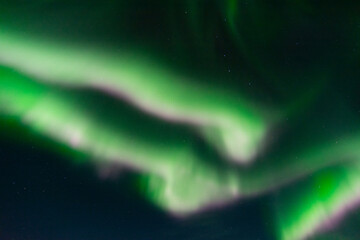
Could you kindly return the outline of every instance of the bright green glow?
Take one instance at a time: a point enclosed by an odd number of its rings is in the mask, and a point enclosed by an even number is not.
[[[174,168],[161,178],[155,175],[151,175],[145,176],[142,180],[143,189],[149,198],[155,203],[161,207],[169,211],[174,212],[180,215],[185,215],[199,211],[206,207],[210,207],[213,205],[224,204],[230,202],[239,197],[240,191],[240,184],[238,176],[229,172],[220,173],[214,168],[196,163],[195,165],[189,167],[185,167],[181,164]]]
[[[151,140],[133,134],[134,126],[129,131],[129,126],[121,122],[112,122],[94,112],[96,105],[92,111],[86,104],[86,99],[76,98],[71,91],[64,91],[42,84],[37,83],[8,69],[1,69],[0,74],[2,82],[0,90],[1,113],[8,115],[13,115],[21,119],[23,123],[40,134],[48,136],[57,141],[86,154],[100,164],[115,163],[135,169],[143,176],[142,187],[147,197],[162,208],[177,214],[189,214],[215,204],[224,204],[239,198],[244,198],[264,193],[324,167],[344,159],[358,159],[360,155],[360,138],[357,133],[352,137],[345,138],[340,142],[331,142],[315,147],[298,155],[295,160],[293,156],[288,155],[275,162],[270,159],[264,163],[255,165],[248,169],[219,168],[194,152],[191,144],[183,140],[187,135],[180,136],[176,135],[173,140],[166,140],[154,133]],[[319,224],[325,219],[319,218]],[[304,194],[305,198],[312,195]]]
[[[112,123],[85,108],[81,100],[74,98],[72,94],[41,85],[10,70],[2,69],[0,73],[2,84],[0,90],[0,110],[3,114],[17,116],[23,123],[39,133],[48,136],[57,141],[86,154],[100,164],[111,163],[117,163],[135,169],[148,177],[151,189],[148,189],[150,198],[154,198],[154,191],[157,197],[153,200],[163,208],[176,213],[184,214],[195,211],[212,203],[229,201],[237,196],[239,188],[235,173],[229,171],[220,174],[215,167],[207,164],[194,154],[191,147],[181,136],[172,141],[162,139],[166,144],[159,144],[155,132],[152,141],[137,137],[127,130],[128,126],[124,125],[120,122]],[[154,185],[154,179],[159,179],[163,182],[163,186]]]
[[[25,42],[16,37],[3,34],[0,39],[0,61],[32,77],[26,78],[8,69],[1,69],[0,108],[1,113],[17,116],[28,126],[39,133],[86,154],[100,164],[107,163],[116,163],[136,169],[142,177],[142,190],[146,197],[160,207],[175,214],[186,215],[217,204],[225,204],[240,198],[246,198],[265,193],[344,159],[358,159],[360,155],[360,140],[359,135],[344,137],[342,143],[328,142],[299,153],[296,157],[290,154],[281,157],[279,161],[268,159],[247,169],[237,169],[225,168],[220,170],[195,153],[190,145],[179,138],[165,145],[134,136],[120,123],[116,125],[104,123],[102,118],[83,106],[82,101],[72,97],[71,88],[64,92],[54,89],[50,84],[56,84],[74,87],[82,87],[89,86],[126,99],[141,109],[162,118],[194,125],[210,143],[218,149],[228,158],[238,161],[248,161],[253,158],[266,131],[266,122],[243,100],[237,100],[227,93],[194,84],[180,84],[184,79],[153,64],[126,54],[120,57],[95,50],[85,51],[78,47],[63,46],[59,48],[57,44],[42,43],[35,40]],[[301,196],[280,207],[279,220],[279,239],[303,239],[319,231],[337,219],[344,209],[359,199],[360,194],[356,187],[360,184],[358,177],[360,168],[358,164],[354,163],[335,173],[322,173],[313,181],[313,185],[301,190]]]
[[[183,122],[197,126],[206,138],[229,159],[240,162],[246,162],[252,160],[264,138],[267,126],[255,107],[246,101],[228,93],[191,83],[188,79],[162,69],[152,63],[125,53],[117,54],[109,54],[99,50],[80,47],[74,47],[41,41],[34,39],[12,35],[8,33],[0,33],[0,61],[42,81],[77,87],[89,86],[94,87],[126,99],[133,104],[142,109],[161,118],[170,119],[174,121]]]
[[[280,213],[279,238],[284,240],[293,239],[303,239],[312,235],[317,232],[333,226],[342,218],[345,212],[353,208],[360,200],[360,191],[358,187],[360,183],[360,164],[356,162],[330,170],[326,170],[318,174],[305,187],[300,188],[297,196],[302,196],[299,198],[292,198],[288,196],[285,204],[280,204]]]
[[[154,1],[154,8],[133,1],[97,3],[90,1],[90,5],[100,7],[87,14],[86,6],[68,8],[67,4],[44,5],[37,0],[29,2],[30,11],[9,1],[4,3],[1,20],[19,31],[53,34],[65,32],[74,33],[73,39],[105,34],[104,39],[114,38],[116,44],[133,45],[133,49],[124,51],[112,47],[109,52],[95,47],[42,40],[34,37],[0,30],[0,62],[13,70],[0,67],[0,117],[11,116],[35,132],[81,153],[96,166],[120,165],[135,170],[140,180],[140,190],[144,197],[164,210],[177,215],[190,215],[214,205],[226,204],[241,198],[249,201],[266,193],[279,198],[278,207],[275,212],[276,239],[283,240],[318,238],[317,234],[335,226],[345,214],[360,202],[360,133],[342,134],[357,123],[359,98],[353,88],[359,75],[356,68],[359,18],[351,3],[339,4],[338,9],[309,1],[225,0],[206,1],[186,0]],[[208,72],[221,75],[217,82],[236,87],[247,83],[244,78],[249,78],[249,95],[258,96],[258,101],[268,101],[278,106],[276,117],[273,112],[266,116],[263,108],[251,104],[238,93],[210,88],[206,80],[199,84],[192,78],[171,70],[153,58],[142,57],[148,50],[156,52],[173,62],[176,69],[201,73],[209,66],[214,67]],[[138,34],[144,27],[138,25],[146,11],[151,12],[146,18],[161,22],[159,26],[149,26],[148,33]],[[129,124],[133,120],[132,111],[120,104],[125,100],[145,113]],[[266,133],[271,140],[279,140],[258,155]],[[109,103],[109,108],[94,101],[87,102],[93,95],[106,99],[103,103]],[[245,163],[256,160],[249,166],[234,166],[225,159]],[[51,11],[43,16],[40,11],[59,6],[54,16]],[[205,144],[192,135],[193,129],[205,139]],[[95,88],[103,92],[95,94],[86,88]],[[231,74],[221,74],[226,67],[231,68]],[[80,19],[76,26],[70,26],[71,20]],[[199,59],[199,65],[192,66],[193,58]],[[146,113],[167,121],[155,120]],[[215,148],[222,156],[213,153],[211,147]],[[107,21],[121,19],[113,25]],[[335,135],[339,142],[330,137]]]

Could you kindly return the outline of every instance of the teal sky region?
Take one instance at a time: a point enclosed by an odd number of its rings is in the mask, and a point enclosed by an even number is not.
[[[360,19],[356,11],[360,6],[356,1],[335,2],[242,0],[179,1],[175,0],[95,1],[16,1],[0,1],[0,130],[4,133],[1,141],[6,142],[10,135],[19,136],[19,153],[22,146],[30,144],[25,136],[30,132],[41,139],[36,145],[43,151],[48,151],[71,164],[74,172],[80,163],[85,169],[92,168],[99,172],[97,181],[117,181],[117,174],[124,172],[134,174],[128,184],[139,200],[178,222],[179,228],[193,219],[248,203],[261,204],[258,216],[266,227],[261,233],[264,239],[294,240],[299,239],[358,239],[360,188],[360,146],[359,43]],[[0,236],[3,223],[10,217],[1,211],[8,203],[0,202]],[[233,221],[237,230],[243,232],[241,216]],[[220,238],[213,239],[243,239],[247,233]],[[10,157],[3,153],[5,173]],[[3,235],[10,239],[12,232],[5,227]],[[122,195],[114,187],[113,196]],[[0,148],[6,151],[7,145],[3,143]],[[44,232],[42,238],[47,239],[48,233]]]

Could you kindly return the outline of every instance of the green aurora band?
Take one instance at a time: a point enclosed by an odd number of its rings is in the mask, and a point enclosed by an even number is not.
[[[333,57],[327,49],[339,47],[338,41],[332,46],[326,37],[317,40],[325,46],[326,53],[319,51],[313,55],[324,54],[323,59],[311,58],[298,68],[289,65],[289,69],[278,59],[272,59],[274,53],[289,56],[300,54],[291,47],[284,48],[289,54],[275,52],[284,42],[293,41],[291,34],[304,31],[305,39],[324,27],[313,23],[322,7],[308,1],[284,1],[273,5],[264,0],[246,1],[233,0],[217,1],[184,1],[183,5],[175,1],[158,1],[159,5],[166,6],[166,34],[173,33],[175,52],[190,56],[194,47],[207,59],[212,59],[212,51],[215,47],[215,36],[227,33],[230,40],[222,40],[227,47],[230,41],[236,47],[241,60],[256,70],[255,78],[262,78],[259,85],[270,82],[269,95],[279,93],[276,88],[283,89],[287,94],[277,108],[256,103],[236,89],[221,89],[207,83],[206,77],[199,80],[197,75],[185,74],[180,67],[178,72],[149,54],[142,53],[141,46],[123,47],[106,49],[90,44],[80,44],[38,36],[35,31],[17,28],[16,22],[0,29],[0,118],[15,119],[19,126],[24,126],[35,133],[71,150],[70,159],[76,161],[75,152],[80,152],[90,164],[100,168],[115,165],[135,172],[138,177],[138,191],[154,205],[176,217],[185,218],[214,207],[252,199],[270,194],[277,195],[277,201],[272,204],[275,238],[280,240],[315,239],[323,233],[335,228],[348,213],[358,207],[360,200],[360,131],[357,120],[348,128],[339,120],[339,132],[327,135],[320,131],[320,140],[313,131],[305,134],[306,146],[301,138],[292,149],[282,142],[284,149],[272,152],[272,137],[287,124],[288,119],[295,122],[292,112],[300,115],[302,106],[312,102],[319,89],[334,79],[349,77],[332,71],[337,65],[346,64],[347,44],[352,43],[347,35],[344,49],[338,50],[342,61],[319,63]],[[138,7],[135,2],[116,6],[127,21],[119,23],[119,29],[131,26]],[[11,21],[11,2],[0,7],[4,13],[2,21]],[[340,15],[344,22],[355,21],[359,17],[352,17],[355,7]],[[56,1],[35,1],[34,16],[43,10],[42,6]],[[99,12],[111,11],[114,1],[105,1]],[[342,22],[330,26],[340,37],[343,33]],[[285,82],[299,80],[300,84],[287,88]],[[124,42],[132,40],[125,31],[120,33]],[[192,48],[181,47],[190,40],[195,42]],[[294,22],[289,23],[283,16],[294,16]],[[105,15],[92,16],[97,22]],[[347,24],[346,29],[359,39]],[[249,71],[239,78],[244,78],[254,72]],[[334,107],[343,109],[346,102]],[[180,28],[186,22],[186,33]],[[28,8],[24,5],[22,12],[28,13]],[[295,27],[303,23],[305,30]],[[274,45],[275,51],[265,52]],[[311,48],[322,48],[315,44]],[[32,18],[25,18],[21,24]],[[135,27],[135,35],[140,31]],[[203,149],[199,151],[199,141]],[[281,36],[287,39],[280,42]]]
[[[125,99],[147,112],[162,118],[195,125],[208,141],[221,151],[226,157],[238,162],[248,162],[253,158],[265,136],[268,123],[261,117],[260,112],[249,107],[250,103],[232,94],[188,83],[186,77],[182,77],[158,67],[153,63],[141,61],[141,58],[126,56],[126,54],[112,55],[103,51],[52,44],[39,40],[33,40],[28,36],[16,36],[3,32],[0,36],[0,62],[8,66],[13,66],[20,71],[35,77],[40,81],[44,81],[76,87],[88,87],[97,88]]]
[[[42,83],[22,75],[13,70],[6,68],[1,68],[2,83],[0,91],[1,112],[7,116],[14,116],[22,123],[38,133],[85,154],[99,164],[115,163],[134,169],[140,173],[143,193],[156,204],[178,216],[185,216],[211,206],[229,203],[237,199],[253,197],[278,188],[317,171],[322,168],[336,164],[347,166],[351,165],[349,172],[342,170],[348,179],[350,184],[345,183],[333,190],[332,186],[321,186],[329,190],[321,190],[320,193],[325,192],[320,202],[315,199],[318,195],[317,189],[305,188],[301,199],[295,199],[289,203],[289,208],[282,206],[280,221],[281,231],[279,239],[300,239],[312,234],[337,215],[351,203],[358,199],[358,191],[352,191],[357,185],[356,174],[351,172],[358,172],[356,160],[360,158],[360,133],[353,136],[344,136],[341,142],[329,142],[304,151],[296,157],[296,161],[287,161],[295,156],[286,156],[276,164],[270,161],[255,165],[248,169],[234,169],[230,167],[219,169],[193,151],[190,143],[182,139],[190,139],[186,134],[167,136],[167,144],[158,144],[165,139],[156,139],[160,137],[153,131],[151,141],[138,137],[133,133],[134,129],[119,119],[115,122],[109,121],[95,112],[96,106],[88,106],[88,99],[77,97],[76,90],[71,88],[65,89]],[[315,181],[322,181],[322,175]],[[339,182],[330,180],[330,184]],[[323,212],[324,205],[327,210]]]
[[[350,163],[324,170],[302,183],[300,189],[299,186],[296,193],[292,192],[287,194],[285,198],[278,204],[277,212],[279,221],[278,238],[286,240],[297,239],[303,239],[311,237],[316,233],[325,231],[333,228],[343,219],[345,214],[354,209],[360,204],[360,192],[359,188],[360,180],[360,165],[358,160]]]

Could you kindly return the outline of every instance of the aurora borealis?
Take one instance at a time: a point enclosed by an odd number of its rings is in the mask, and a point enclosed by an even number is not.
[[[0,202],[0,239],[60,239],[78,240],[113,239],[269,239],[281,240],[322,239],[358,239],[360,191],[360,147],[359,42],[360,20],[356,10],[360,5],[356,1],[330,2],[254,0],[192,1],[163,0],[105,1],[16,0],[0,2],[0,81],[1,177],[3,198]],[[64,173],[75,176],[81,182],[59,183],[56,179]],[[85,225],[73,223],[64,233],[59,225],[73,218]],[[64,205],[75,210],[53,215],[47,213]],[[143,225],[135,226],[127,216],[144,217]],[[15,191],[19,181],[43,190],[29,192],[27,185]],[[55,187],[50,182],[58,182],[51,195],[44,190]],[[135,230],[124,230],[144,227],[143,236]],[[78,190],[90,188],[91,197]],[[52,223],[50,230],[46,230],[47,221]],[[40,178],[50,168],[52,173]],[[111,199],[101,201],[101,194]],[[25,209],[20,215],[14,209]]]

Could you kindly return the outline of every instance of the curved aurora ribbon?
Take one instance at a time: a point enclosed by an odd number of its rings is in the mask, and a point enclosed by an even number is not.
[[[360,163],[356,161],[354,162],[345,164],[321,171],[297,186],[295,191],[289,191],[282,195],[277,208],[278,222],[278,238],[283,240],[306,239],[326,230],[330,229],[337,225],[347,213],[360,205],[360,191],[359,187],[360,181]]]
[[[76,150],[84,153],[99,164],[115,163],[135,169],[142,175],[142,192],[157,205],[177,215],[187,215],[213,205],[225,204],[240,198],[246,198],[265,193],[315,172],[323,168],[337,163],[344,164],[354,164],[349,159],[358,159],[360,155],[360,134],[346,137],[340,142],[329,142],[304,151],[295,158],[290,154],[277,161],[270,159],[264,164],[259,163],[247,169],[234,169],[230,167],[218,168],[202,156],[194,152],[189,141],[185,141],[187,134],[172,134],[171,128],[166,130],[170,135],[166,136],[166,141],[154,131],[150,133],[151,141],[135,132],[143,132],[140,125],[131,127],[119,118],[114,123],[102,115],[107,116],[106,111],[99,114],[89,100],[78,96],[77,91],[55,88],[50,85],[42,84],[6,68],[1,68],[0,73],[2,84],[0,90],[0,110],[3,115],[9,115],[17,117],[22,123],[40,134],[47,136]],[[353,202],[358,197],[345,197],[356,194],[344,185],[333,189],[330,185],[335,181],[324,181],[329,185],[328,190],[335,189],[337,190],[322,202],[331,208],[326,214],[312,215],[311,211],[317,212],[319,207],[304,208],[311,213],[303,215],[293,210],[306,203],[315,204],[312,197],[317,190],[304,191],[302,197],[294,200],[292,207],[283,206],[282,215],[279,220],[282,233],[278,239],[301,239],[318,230],[330,219],[336,217],[349,202]],[[316,224],[305,225],[310,215]],[[359,168],[355,167],[348,173],[352,180],[357,175],[350,173]],[[287,218],[299,220],[289,222]]]
[[[115,119],[106,118],[110,113],[96,113],[96,105],[89,104],[89,98],[82,99],[75,96],[72,92],[60,90],[39,84],[8,69],[2,69],[0,73],[2,84],[0,90],[0,110],[3,115],[15,116],[24,124],[40,134],[47,136],[78,151],[82,152],[99,164],[116,163],[135,170],[146,175],[155,177],[166,183],[165,188],[161,188],[166,197],[168,202],[161,206],[175,213],[189,213],[214,202],[225,202],[230,200],[238,194],[238,182],[235,174],[231,172],[219,173],[218,170],[200,159],[192,149],[188,136],[184,133],[173,132],[171,128],[163,126],[163,130],[167,133],[163,138],[156,130],[146,130],[141,122],[142,118],[138,119],[139,125],[128,124],[126,120],[129,116],[123,117],[122,113]],[[150,131],[150,139],[146,138],[142,132]],[[186,184],[186,195],[179,189]],[[185,179],[190,184],[185,183]],[[150,125],[149,129],[153,129]]]
[[[285,154],[272,153],[244,168],[237,168],[225,162],[225,158],[244,163],[254,160],[272,122],[262,114],[263,110],[238,97],[238,93],[222,91],[198,84],[191,79],[158,65],[151,59],[144,59],[127,52],[107,52],[99,49],[43,41],[32,36],[19,35],[0,30],[0,62],[13,69],[0,67],[0,116],[14,116],[19,122],[37,133],[85,154],[96,166],[115,164],[134,169],[140,175],[142,194],[159,207],[175,215],[187,216],[214,205],[227,204],[238,199],[249,199],[275,190],[280,200],[274,209],[276,232],[276,239],[289,240],[317,238],[317,234],[335,226],[349,211],[356,208],[360,201],[359,187],[360,183],[360,133],[342,136],[342,140],[338,142],[331,140],[325,142],[310,138],[311,148],[301,146],[294,152],[285,150]],[[277,21],[285,19],[272,19],[267,13],[279,14],[271,8],[266,10],[267,1],[250,1],[228,0],[202,1],[185,0],[185,4],[193,14],[186,15],[196,37],[205,44],[194,44],[208,56],[209,47],[219,31],[228,33],[237,46],[241,56],[255,68],[258,74],[274,79],[279,77],[271,71],[273,67],[268,58],[263,59],[252,51],[262,52],[263,42],[278,40],[278,35],[267,24],[275,26]],[[168,121],[157,123],[131,113],[113,104],[108,105],[90,101],[89,88],[101,90],[104,96],[125,100],[141,110]],[[223,155],[224,159],[213,155],[209,157],[194,150],[192,129],[196,130]],[[287,1],[280,3],[282,9],[289,10],[286,5],[301,5],[312,4],[305,1]],[[207,4],[217,5],[223,14],[208,14]],[[160,1],[156,3],[172,5],[179,11],[176,1]],[[209,28],[205,30],[204,20],[214,16]],[[312,75],[308,78],[313,80],[311,88],[320,81]],[[211,17],[204,18],[204,12]],[[220,162],[220,169],[214,162]],[[122,12],[132,12],[128,8]]]
[[[28,36],[18,36],[2,31],[0,35],[0,62],[16,69],[41,81],[74,87],[90,87],[98,89],[124,99],[143,110],[164,119],[190,124],[196,126],[208,142],[214,146],[227,158],[237,162],[244,163],[251,161],[258,151],[264,139],[269,124],[251,104],[238,96],[193,83],[186,78],[159,68],[155,64],[127,54],[111,54],[95,49],[62,45],[34,39]]]

